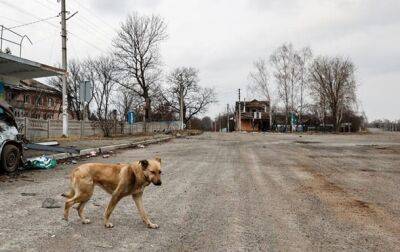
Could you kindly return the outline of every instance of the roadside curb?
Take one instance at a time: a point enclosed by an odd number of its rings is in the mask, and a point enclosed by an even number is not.
[[[153,139],[145,140],[134,142],[123,144],[112,145],[86,149],[81,150],[79,154],[64,153],[60,153],[51,155],[46,155],[56,160],[60,160],[77,157],[88,155],[89,153],[94,151],[97,153],[101,153],[108,152],[113,150],[131,148],[135,147],[138,145],[145,145],[154,144],[167,141],[172,139],[175,137],[169,136],[168,137],[164,137]],[[28,161],[39,157],[33,157],[31,158],[27,158]]]

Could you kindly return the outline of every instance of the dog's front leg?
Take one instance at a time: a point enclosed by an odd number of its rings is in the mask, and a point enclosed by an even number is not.
[[[149,219],[144,209],[142,199],[142,193],[138,193],[133,195],[133,199],[135,203],[141,217],[144,223],[150,228],[157,229],[158,227],[158,225],[157,224],[153,224]]]
[[[120,200],[122,198],[120,194],[115,192],[112,195],[111,199],[105,211],[104,216],[104,225],[108,228],[112,228],[113,226],[113,224],[109,222],[109,220],[110,216],[116,205]]]

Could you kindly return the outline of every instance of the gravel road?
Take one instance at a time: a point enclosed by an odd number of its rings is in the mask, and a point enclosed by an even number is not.
[[[127,197],[120,202],[111,216],[115,228],[107,229],[102,226],[102,215],[109,198],[99,187],[86,207],[86,214],[93,222],[82,226],[75,211],[71,211],[69,223],[62,220],[62,208],[40,208],[44,199],[50,197],[62,204],[63,200],[59,195],[68,188],[68,175],[74,165],[59,165],[55,170],[26,172],[15,178],[0,177],[0,250],[83,251],[138,251],[189,251],[193,250],[214,251],[309,251],[366,250],[391,251],[400,250],[400,135],[377,134],[371,135],[335,135],[229,134],[210,133],[194,137],[177,139],[169,142],[140,149],[120,151],[111,159],[95,158],[79,162],[124,162],[156,156],[163,157],[163,185],[159,187],[149,186],[144,193],[144,205],[153,222],[161,227],[157,230],[149,229],[142,223],[131,198]]]

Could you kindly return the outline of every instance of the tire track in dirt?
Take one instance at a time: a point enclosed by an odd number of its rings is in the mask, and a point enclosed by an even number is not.
[[[304,185],[300,190],[305,193],[315,195],[325,204],[329,206],[329,210],[333,212],[340,222],[350,222],[355,224],[362,230],[371,234],[371,235],[376,234],[386,233],[390,238],[385,244],[394,250],[400,246],[400,226],[397,220],[381,208],[372,203],[364,201],[347,192],[342,188],[331,182],[322,174],[312,169],[310,165],[301,165],[298,169],[310,173],[313,179],[306,183]]]
[[[339,164],[336,162],[329,162],[319,163],[319,159],[310,158],[311,152],[310,155],[305,155],[298,161],[297,170],[308,173],[313,179],[304,180],[303,184],[299,187],[299,191],[306,194],[311,194],[315,196],[328,207],[328,211],[332,212],[339,223],[346,223],[346,225],[353,225],[354,229],[358,229],[359,236],[375,242],[370,242],[366,241],[367,245],[371,248],[379,246],[387,247],[388,250],[396,250],[400,245],[400,226],[399,221],[382,208],[371,202],[366,202],[329,180],[327,176],[323,174],[321,169],[316,170],[312,167],[324,167],[324,169],[330,169],[336,172],[342,172],[338,166],[331,167],[332,164]],[[301,153],[308,153],[309,149],[301,148]]]
[[[271,216],[272,223],[276,237],[274,244],[275,249],[292,250],[308,250],[312,248],[312,244],[304,233],[300,232],[299,222],[296,220],[296,216],[292,214],[291,207],[292,204],[291,199],[284,188],[281,186],[285,181],[276,167],[264,163],[259,159],[257,149],[242,147],[243,159],[247,160],[247,167],[252,177],[253,182],[256,184],[257,189],[262,196],[261,199],[263,202],[263,208],[267,210]]]

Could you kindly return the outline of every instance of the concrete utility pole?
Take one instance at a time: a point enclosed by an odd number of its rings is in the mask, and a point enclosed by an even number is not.
[[[183,130],[184,128],[184,123],[183,116],[184,118],[183,107],[183,89],[181,85],[180,90],[180,129]]]
[[[227,133],[229,133],[229,104],[227,104]]]
[[[219,132],[222,132],[222,125],[221,122],[222,124],[221,120],[221,116],[219,113]]]
[[[61,33],[62,41],[62,67],[66,72],[67,70],[67,42],[66,21],[66,0],[61,0],[61,23],[62,29]],[[67,76],[63,74],[62,79],[62,109],[63,131],[63,136],[67,137],[68,135],[68,115],[67,86]]]
[[[238,118],[239,116],[238,121],[238,131],[241,131],[241,95],[240,91],[241,91],[239,88],[238,93],[239,102],[238,105]]]

